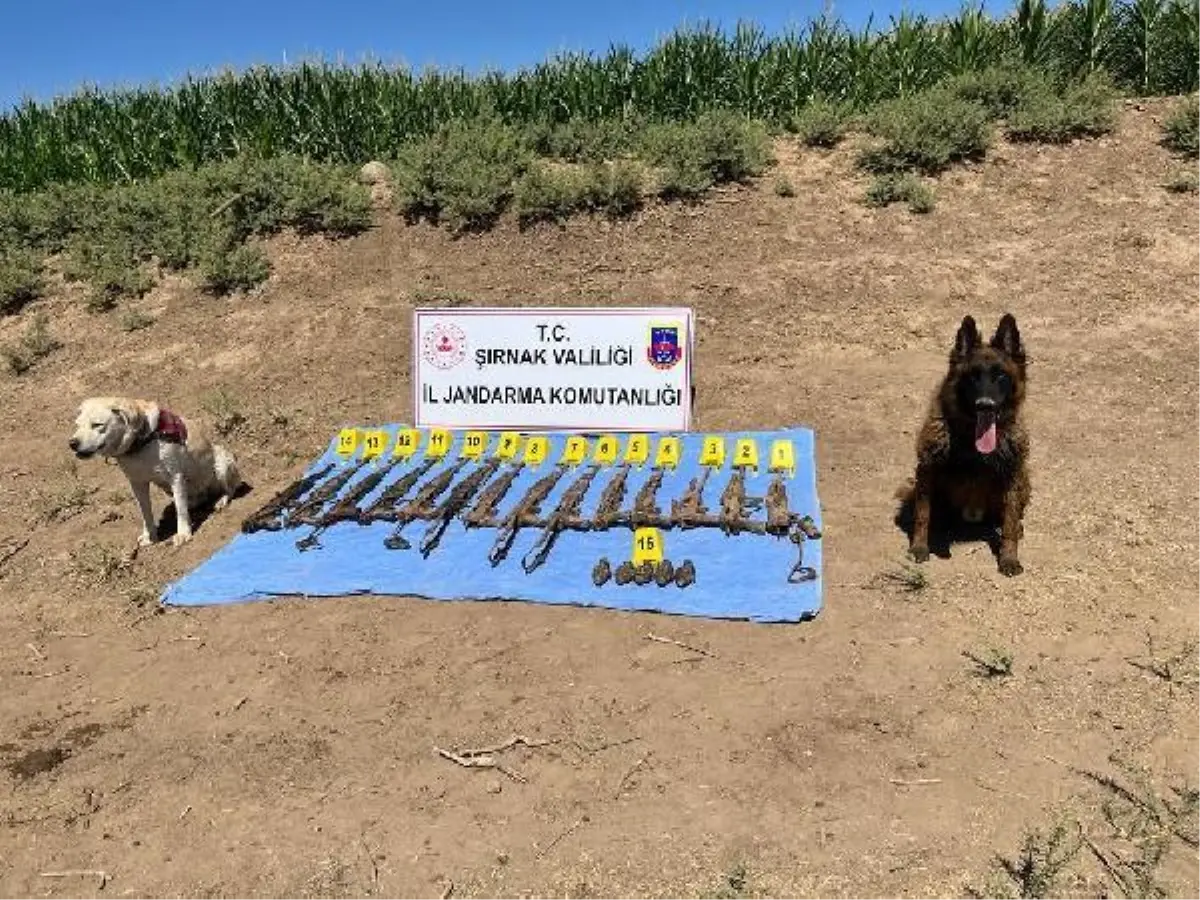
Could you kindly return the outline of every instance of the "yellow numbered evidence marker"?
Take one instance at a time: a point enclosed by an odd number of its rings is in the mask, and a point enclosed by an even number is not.
[[[743,438],[737,440],[733,464],[734,466],[747,467],[758,471],[758,452],[757,445],[753,439]]]
[[[725,442],[720,436],[711,435],[704,437],[699,464],[703,466],[719,469],[724,465],[725,451]]]
[[[500,437],[496,452],[496,456],[503,461],[509,461],[515,458],[521,444],[521,436],[515,432],[503,432]]]
[[[543,435],[538,435],[527,438],[523,460],[525,465],[530,468],[535,468],[546,460],[549,450],[549,442],[547,437]]]
[[[617,459],[619,447],[619,441],[614,435],[603,435],[597,441],[594,453],[593,460],[596,464],[603,465],[611,465],[615,463]]]
[[[386,430],[365,430],[363,437],[363,447],[362,458],[367,460],[381,457],[388,444],[390,437]]]
[[[461,451],[461,457],[475,461],[481,460],[487,448],[488,442],[488,436],[486,432],[478,431],[470,431],[465,434]]]
[[[770,471],[777,473],[783,473],[791,477],[795,475],[795,468],[794,447],[792,441],[784,439],[773,441],[770,451]]]
[[[359,445],[359,431],[355,428],[344,428],[339,431],[335,453],[342,458],[349,458],[354,456],[358,449]]]
[[[640,466],[646,463],[649,457],[650,443],[649,437],[644,434],[632,434],[628,440],[624,456],[624,462],[629,465]]]
[[[587,457],[588,446],[587,439],[578,435],[573,435],[567,438],[563,453],[560,461],[562,465],[577,466],[583,463]]]
[[[393,451],[393,456],[402,459],[408,459],[412,457],[418,449],[420,442],[420,432],[415,429],[402,429],[397,434],[396,441]]]
[[[658,528],[648,527],[643,527],[635,530],[633,541],[633,556],[632,560],[635,568],[648,563],[656,567],[663,559],[664,548],[662,535]]]
[[[679,462],[681,451],[679,437],[662,437],[658,444],[655,456],[655,468],[672,469],[676,468]]]
[[[426,457],[435,459],[444,458],[450,450],[453,440],[451,434],[446,429],[435,428],[430,431],[426,451]]]

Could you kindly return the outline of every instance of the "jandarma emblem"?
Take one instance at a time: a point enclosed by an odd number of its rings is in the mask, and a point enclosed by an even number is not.
[[[463,361],[467,354],[467,343],[465,333],[453,324],[437,324],[427,330],[423,338],[423,357],[435,367],[443,370],[452,368]]]
[[[679,341],[679,326],[653,325],[650,328],[650,340],[647,352],[648,361],[656,368],[666,370],[677,364],[682,357],[683,351]]]

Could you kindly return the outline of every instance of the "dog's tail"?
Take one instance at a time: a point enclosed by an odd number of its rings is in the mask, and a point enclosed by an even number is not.
[[[915,479],[910,477],[907,481],[898,487],[894,493],[894,498],[904,504],[912,502],[915,496]]]

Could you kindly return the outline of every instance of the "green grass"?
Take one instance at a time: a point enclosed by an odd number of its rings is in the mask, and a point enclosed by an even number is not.
[[[1200,97],[1194,95],[1178,103],[1164,123],[1163,128],[1163,144],[1173,152],[1185,157],[1196,159],[1200,153]]]
[[[820,98],[804,106],[788,123],[788,130],[796,134],[797,138],[802,145],[807,147],[830,148],[837,146],[845,136],[850,122],[852,110],[848,104],[831,102]]]
[[[98,313],[114,309],[124,299],[141,297],[154,286],[159,270],[195,270],[206,289],[219,294],[252,287],[267,278],[270,268],[262,250],[247,243],[250,238],[271,235],[289,227],[303,234],[322,233],[336,238],[353,235],[372,226],[370,196],[351,168],[311,163],[293,156],[266,160],[239,159],[168,174],[142,183],[104,187],[85,185],[57,186],[25,195],[0,194],[0,312],[14,312],[41,292],[40,260],[62,252],[62,271],[68,280],[87,284],[87,308]]]
[[[8,249],[0,248],[0,315],[14,314],[28,303],[40,296],[43,290],[42,266],[37,254],[20,247]]]
[[[1189,193],[1194,194],[1200,192],[1200,182],[1195,171],[1175,172],[1163,185],[1168,192],[1178,194]]]
[[[1106,75],[1098,74],[1057,94],[1048,89],[1036,90],[1019,103],[1007,118],[1007,133],[1010,139],[1027,142],[1064,143],[1083,138],[1100,136],[1112,132],[1115,122],[1115,92]]]
[[[934,208],[936,199],[931,188],[917,176],[911,173],[890,173],[877,176],[868,188],[864,200],[867,205],[874,208],[880,208],[899,202],[906,203],[910,212],[917,214],[930,213]],[[914,570],[924,578],[923,570]]]
[[[727,31],[706,24],[674,32],[641,55],[622,45],[599,55],[563,54],[516,72],[479,74],[434,69],[422,74],[376,64],[347,67],[308,63],[286,68],[255,67],[242,72],[187,80],[165,89],[139,88],[107,92],[87,88],[45,104],[26,102],[0,116],[0,187],[26,192],[58,183],[138,183],[173,170],[187,171],[244,155],[264,160],[289,155],[348,166],[395,156],[403,146],[457,121],[493,117],[513,127],[536,131],[548,155],[584,162],[618,159],[640,122],[691,122],[707,111],[726,109],[781,128],[818,99],[863,110],[878,102],[908,96],[960,76],[1020,62],[1035,66],[1049,78],[1061,82],[1104,71],[1122,91],[1175,96],[1198,88],[1196,0],[1066,0],[1051,6],[1044,0],[1017,0],[1003,16],[984,15],[976,4],[944,20],[905,14],[880,27],[855,30],[832,16],[813,19],[801,28],[771,35],[749,22]]]
[[[992,135],[987,111],[982,105],[959,97],[951,88],[938,88],[908,97],[884,103],[870,113],[867,119],[867,130],[879,140],[877,144],[863,151],[859,157],[859,167],[877,174],[915,171],[927,174],[935,174],[958,162],[981,159],[991,145]]]
[[[742,182],[762,174],[773,161],[768,132],[762,124],[730,111],[721,110],[703,113],[695,123],[665,123],[648,128],[640,137],[639,156],[660,170],[659,195],[665,199],[697,200],[715,185]]]
[[[18,377],[27,373],[39,362],[61,348],[61,343],[49,331],[49,316],[43,311],[39,311],[32,318],[20,338],[14,343],[0,347],[0,358],[3,358],[10,373]]]

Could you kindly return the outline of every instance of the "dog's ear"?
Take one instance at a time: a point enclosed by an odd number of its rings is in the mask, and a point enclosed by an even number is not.
[[[997,329],[990,343],[991,347],[1002,351],[1020,364],[1024,364],[1025,358],[1025,351],[1015,318],[1012,314],[1006,313],[1001,319]]]
[[[129,451],[136,441],[149,435],[151,427],[147,417],[142,409],[137,406],[123,406],[113,405],[112,412],[123,422],[124,430],[118,449],[118,454],[123,454]]]
[[[956,336],[954,347],[951,356],[951,361],[955,362],[966,358],[980,343],[980,338],[974,318],[967,314],[963,319]]]

